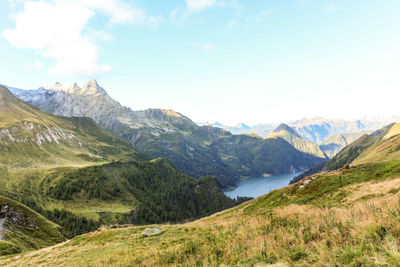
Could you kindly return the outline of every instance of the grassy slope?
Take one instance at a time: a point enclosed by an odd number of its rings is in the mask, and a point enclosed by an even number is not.
[[[316,156],[317,157],[325,159],[326,157],[324,153],[317,144],[313,142],[307,141],[298,136],[292,134],[286,131],[280,131],[278,132],[274,132],[270,134],[268,138],[275,138],[279,137],[285,140],[290,144],[292,145],[298,150],[305,153]]]
[[[394,124],[384,135],[381,139],[381,141],[377,143],[370,147],[366,150],[351,163],[355,165],[361,164],[386,161],[391,161],[400,158],[400,124]]]
[[[134,209],[137,213],[137,223],[175,221],[180,221],[191,218],[198,218],[234,205],[234,201],[224,196],[217,184],[212,178],[194,179],[176,170],[168,161],[159,159],[148,162],[119,162],[78,168],[74,167],[62,167],[50,169],[34,170],[22,173],[14,173],[6,169],[2,169],[0,192],[8,196],[26,203],[34,203],[44,209],[64,209],[74,213],[97,221],[101,218],[104,223],[114,223],[128,218]]]
[[[17,202],[5,197],[0,196],[0,218],[6,219],[3,225],[4,241],[0,241],[0,255],[13,254],[23,251],[37,249],[64,241],[65,238],[62,236],[57,225],[49,221],[31,209]]]
[[[364,165],[320,175],[302,188],[304,181],[271,193],[231,209],[194,222],[180,225],[155,225],[165,231],[159,236],[143,238],[141,234],[145,227],[128,227],[116,229],[104,229],[75,238],[66,244],[50,249],[46,249],[34,254],[26,253],[19,257],[6,259],[5,263],[11,266],[33,266],[39,264],[63,266],[102,265],[122,266],[135,265],[174,265],[178,264],[199,265],[217,265],[221,264],[236,265],[246,265],[279,263],[291,265],[360,265],[368,266],[379,265],[383,266],[396,265],[400,260],[400,208],[399,204],[400,190],[400,161],[395,162]]]

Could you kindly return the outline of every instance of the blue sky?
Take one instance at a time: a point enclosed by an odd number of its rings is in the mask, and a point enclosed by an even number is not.
[[[400,115],[398,101],[400,94],[400,1],[396,0],[278,0],[273,1],[225,0],[130,0],[39,0],[35,1],[13,0],[0,0],[0,55],[3,63],[0,67],[0,83],[22,88],[34,88],[57,81],[71,85],[75,80],[81,85],[89,79],[97,79],[113,98],[134,109],[159,108],[171,108],[188,116],[195,121],[219,121],[225,124],[244,122],[250,124],[295,120],[304,117],[359,118],[365,116],[383,116]]]

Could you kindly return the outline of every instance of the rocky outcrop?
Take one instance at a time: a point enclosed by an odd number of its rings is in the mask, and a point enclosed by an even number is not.
[[[24,122],[19,125],[8,128],[4,128],[0,129],[0,141],[2,145],[8,145],[11,143],[27,143],[32,142],[40,146],[47,143],[63,144],[70,145],[82,145],[75,140],[75,135],[59,127],[53,127],[34,123],[30,122]]]
[[[157,228],[146,228],[143,232],[143,237],[147,237],[151,236],[160,235],[163,231],[161,229]]]

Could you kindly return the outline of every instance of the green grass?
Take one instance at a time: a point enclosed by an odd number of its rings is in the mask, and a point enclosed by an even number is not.
[[[3,228],[8,229],[3,231],[5,241],[0,241],[0,252],[2,255],[19,253],[18,252],[36,249],[55,244],[65,240],[65,238],[61,235],[59,226],[49,221],[31,209],[17,202],[5,197],[0,196],[1,217],[6,219]]]
[[[287,187],[281,190],[277,190],[263,197],[258,206],[267,205],[275,207],[280,205],[297,204],[310,204],[319,207],[331,207],[340,206],[342,201],[350,192],[346,191],[346,186],[351,184],[369,181],[374,182],[392,178],[400,175],[400,161],[395,161],[393,162],[370,164],[363,165],[326,174],[317,174],[318,178],[300,190],[300,186],[304,183],[300,182],[290,187]],[[256,209],[257,205],[252,207]]]
[[[107,228],[85,235],[79,236],[62,246],[40,252],[40,259],[23,253],[20,258],[8,258],[5,263],[12,266],[38,263],[61,266],[111,265],[118,266],[158,266],[163,265],[202,266],[207,265],[250,266],[266,264],[280,264],[292,266],[396,266],[400,260],[400,212],[399,191],[391,189],[400,187],[400,161],[388,163],[365,165],[321,175],[303,188],[298,187],[305,182],[281,189],[233,208],[194,222],[184,224]],[[148,227],[158,227],[164,231],[161,235],[144,238],[141,233]],[[337,179],[342,176],[342,186]]]
[[[147,223],[180,222],[191,219],[196,219],[235,205],[235,201],[224,195],[214,178],[210,177],[199,179],[192,178],[175,169],[168,160],[157,159],[150,162],[116,162],[105,164],[96,164],[84,167],[67,167],[20,170],[1,169],[3,174],[0,178],[0,193],[19,201],[27,205],[63,226],[63,232],[68,238],[94,229],[102,224],[129,223],[143,224]]]

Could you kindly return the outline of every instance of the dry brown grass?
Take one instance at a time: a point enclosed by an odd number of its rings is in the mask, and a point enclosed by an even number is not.
[[[177,225],[163,225],[153,226],[163,229],[164,233],[158,236],[143,238],[141,234],[145,227],[132,227],[116,229],[104,228],[100,230],[74,239],[68,243],[42,250],[37,253],[28,253],[2,261],[9,266],[167,266],[171,265],[204,266],[234,265],[253,266],[286,266],[290,265],[303,266],[331,266],[335,264],[346,266],[400,266],[400,192],[392,189],[399,186],[400,178],[379,182],[367,182],[348,186],[342,189],[350,192],[343,206],[330,208],[294,204],[272,208],[267,205],[260,207],[261,199],[254,200],[237,207],[194,222]],[[258,209],[252,209],[256,204]]]

